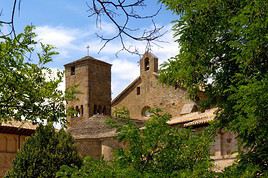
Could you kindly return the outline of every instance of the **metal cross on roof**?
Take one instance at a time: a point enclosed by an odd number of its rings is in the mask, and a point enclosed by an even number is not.
[[[89,45],[85,48],[87,48],[87,56],[89,56],[89,50],[90,46]]]

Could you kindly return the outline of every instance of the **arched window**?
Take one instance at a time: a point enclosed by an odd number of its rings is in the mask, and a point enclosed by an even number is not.
[[[150,110],[152,109],[148,106],[145,106],[142,110],[142,116],[146,117],[150,117],[152,114]]]
[[[77,106],[75,107],[76,113],[76,117],[80,117],[80,113],[79,106]]]
[[[145,71],[149,70],[150,68],[149,58],[145,58],[144,63],[144,67]]]

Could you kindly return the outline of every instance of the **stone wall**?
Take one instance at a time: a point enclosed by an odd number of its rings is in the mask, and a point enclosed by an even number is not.
[[[4,176],[4,175],[7,171],[11,167],[13,159],[15,158],[17,152],[21,147],[25,141],[27,137],[13,134],[4,134],[0,133],[0,178]]]
[[[95,159],[101,159],[99,158],[103,157],[103,159],[108,161],[112,159],[113,154],[113,150],[118,148],[121,146],[117,140],[113,138],[105,138],[95,139],[87,138],[85,139],[75,139],[76,146],[79,153],[82,157],[89,156]]]
[[[113,108],[117,107],[121,107],[125,106],[130,112],[130,117],[134,119],[142,119],[147,120],[146,113],[145,113],[147,108],[160,108],[164,111],[169,113],[173,116],[180,116],[182,108],[185,104],[193,103],[188,97],[186,90],[180,88],[176,88],[171,86],[167,86],[162,84],[158,81],[157,67],[158,63],[158,59],[154,56],[147,53],[143,57],[140,62],[140,79],[136,80],[132,85],[130,89],[124,91],[113,101],[112,106]],[[145,66],[147,63],[149,66]]]
[[[231,165],[235,161],[237,154],[238,150],[238,146],[236,138],[235,139],[236,135],[230,132],[227,132],[222,130],[218,132],[215,138],[214,143],[211,147],[211,157],[214,161],[215,168],[215,171],[220,171],[224,169],[226,167]]]
[[[76,100],[69,101],[67,105],[68,108],[72,107],[80,113],[72,117],[68,117],[69,122],[70,120],[71,125],[77,122],[82,119],[88,118],[92,116],[97,113],[106,115],[110,115],[111,111],[111,65],[102,61],[100,61],[88,56],[81,59],[65,65],[65,79],[67,89],[75,85],[78,92],[76,95]]]

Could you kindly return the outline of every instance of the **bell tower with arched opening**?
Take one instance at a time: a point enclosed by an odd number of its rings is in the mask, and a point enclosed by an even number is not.
[[[142,78],[146,77],[147,75],[147,77],[153,74],[153,73],[157,73],[158,71],[158,58],[156,56],[149,52],[146,52],[140,60],[140,74]]]

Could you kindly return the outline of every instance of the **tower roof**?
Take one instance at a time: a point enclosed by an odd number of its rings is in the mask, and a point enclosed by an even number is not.
[[[110,119],[114,120],[117,124],[123,125],[125,124],[127,120],[118,118],[103,116],[105,115],[95,115],[91,117],[83,120],[72,127],[70,127],[67,129],[70,134],[76,139],[95,139],[113,137],[117,136],[116,129],[107,124],[107,120]],[[139,128],[144,126],[144,121],[129,119]]]
[[[148,51],[144,53],[140,60],[141,60],[146,57],[153,58],[159,58],[157,56],[152,53]]]
[[[99,60],[90,56],[84,56],[86,57],[82,57],[82,58],[72,62],[68,63],[63,66],[67,67],[72,65],[79,64],[85,62],[94,62],[106,65],[112,66],[113,65],[106,62]]]

